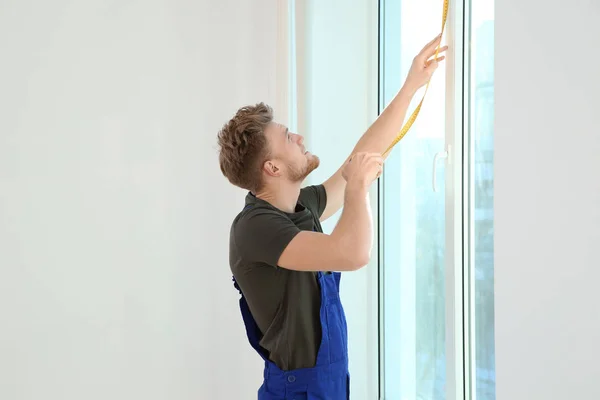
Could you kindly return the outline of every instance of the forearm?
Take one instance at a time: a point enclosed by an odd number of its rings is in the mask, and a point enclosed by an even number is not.
[[[368,189],[363,187],[358,187],[351,185],[347,185],[345,189],[344,207],[338,223],[333,231],[331,235],[335,242],[342,252],[348,256],[347,262],[351,265],[352,269],[357,269],[363,267],[369,262],[373,241],[373,226],[370,206]]]
[[[361,137],[344,163],[324,184],[327,194],[327,206],[321,218],[322,221],[335,213],[343,205],[346,182],[342,177],[342,169],[352,155],[362,152],[380,154],[386,159],[390,152],[384,153],[395,140],[404,125],[409,107],[418,89],[426,85],[430,80],[438,64],[445,56],[438,56],[447,50],[447,46],[442,47],[437,50],[441,42],[441,35],[439,35],[428,43],[414,59],[405,82],[400,90],[389,104]],[[429,59],[435,55],[437,59]]]
[[[357,145],[354,152],[363,151],[380,153],[381,154],[386,151],[402,128],[411,102],[418,89],[429,82],[440,61],[445,58],[439,55],[447,50],[448,46],[439,47],[442,35],[440,34],[425,46],[414,59],[403,86],[393,100],[366,132]]]
[[[416,92],[411,86],[405,84],[390,103],[363,135],[354,148],[352,154],[365,151],[370,152],[383,153],[396,137],[402,127],[407,114],[408,108]]]

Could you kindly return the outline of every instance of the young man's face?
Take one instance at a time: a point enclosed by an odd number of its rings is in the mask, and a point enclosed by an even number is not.
[[[293,182],[301,182],[314,170],[319,166],[320,160],[317,156],[307,151],[304,145],[304,138],[300,135],[290,132],[285,126],[276,123],[272,123],[265,132],[271,153],[271,159],[281,170],[281,176]]]

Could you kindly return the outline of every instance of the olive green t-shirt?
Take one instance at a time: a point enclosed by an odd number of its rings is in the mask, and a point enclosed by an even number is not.
[[[230,264],[231,270],[249,306],[252,315],[263,335],[260,344],[269,354],[269,359],[283,370],[314,367],[321,339],[320,310],[320,290],[316,272],[302,272],[285,269],[277,266],[280,255],[293,238],[302,230],[323,232],[319,219],[326,207],[326,191],[322,185],[316,185],[302,188],[294,213],[286,213],[249,193],[246,198],[246,206],[235,219],[231,227],[230,246]]]

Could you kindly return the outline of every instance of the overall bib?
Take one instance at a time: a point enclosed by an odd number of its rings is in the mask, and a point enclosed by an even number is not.
[[[258,400],[349,400],[349,376],[348,367],[347,328],[346,321],[339,295],[339,285],[341,276],[340,272],[326,273],[318,272],[318,280],[321,291],[320,319],[322,330],[322,338],[314,367],[283,371],[268,359],[266,352],[259,344],[261,333],[250,312],[248,305],[240,288],[234,278],[234,285],[241,294],[240,303],[240,308],[249,341],[252,346],[264,360],[264,381],[258,392]]]

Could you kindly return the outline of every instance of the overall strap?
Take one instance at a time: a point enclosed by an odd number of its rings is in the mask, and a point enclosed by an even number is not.
[[[241,296],[239,301],[239,305],[245,327],[247,335],[248,340],[250,344],[261,357],[263,360],[267,361],[268,357],[268,353],[265,349],[260,346],[260,341],[262,337],[262,332],[261,332],[252,315],[247,302],[237,282],[233,276],[234,287],[239,291]]]
[[[247,302],[241,289],[234,276],[231,277],[234,284],[235,289],[237,289],[240,295],[239,305],[246,331],[249,342],[258,354],[266,361],[268,358],[268,352],[263,348],[259,344],[262,337],[262,334],[252,315]],[[247,204],[243,210],[246,210],[252,207],[252,204]]]

